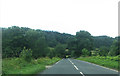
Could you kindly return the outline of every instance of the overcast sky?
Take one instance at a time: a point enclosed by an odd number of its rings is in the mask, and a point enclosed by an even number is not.
[[[84,30],[88,31],[89,32],[94,36],[105,35],[113,37],[116,37],[118,34],[118,1],[120,0],[1,0],[1,4],[0,9],[1,9],[0,18],[1,20],[0,25],[1,25],[0,27],[7,27],[14,26],[27,27],[35,29],[47,30],[56,31],[63,33],[67,33],[75,35],[77,31]]]

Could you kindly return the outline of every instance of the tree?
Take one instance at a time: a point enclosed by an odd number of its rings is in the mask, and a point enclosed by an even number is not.
[[[108,55],[113,56],[119,55],[119,49],[118,44],[119,44],[118,40],[114,40],[112,46],[111,44],[110,50],[108,54]]]
[[[54,48],[50,48],[49,46],[48,51],[48,52],[47,56],[51,58],[55,57],[56,55],[55,49]]]
[[[72,57],[78,57],[83,54],[85,54],[81,51],[85,48],[90,52],[91,52],[90,54],[94,53],[95,56],[95,54],[97,55],[106,56],[109,52],[109,55],[119,55],[120,47],[120,37],[113,38],[106,36],[97,36],[92,37],[90,33],[86,31],[82,31],[76,32],[76,35],[73,35],[65,33],[61,33],[53,31],[46,31],[37,29],[37,30],[32,29],[25,27],[11,26],[13,27],[3,28],[2,29],[2,53],[3,58],[14,57],[19,57],[19,56],[25,46],[27,50],[28,49],[31,49],[32,51],[32,55],[34,58],[43,57],[49,56],[51,58],[55,56],[61,57],[65,57],[63,56],[68,55]],[[99,51],[96,51],[96,48],[99,48]],[[65,51],[66,49],[70,51]],[[50,49],[50,48],[54,48],[55,49]],[[94,49],[94,51],[90,51]],[[110,46],[110,51],[109,49]]]
[[[100,49],[99,54],[101,56],[107,56],[109,51],[109,47],[103,46],[102,46],[98,49]]]
[[[24,29],[27,29],[25,28],[21,28],[16,26],[12,26],[14,27],[4,28],[2,30],[2,36],[3,42],[2,40],[3,47],[2,45],[3,53],[3,58],[6,57],[18,57],[21,51],[24,46],[27,46],[27,43],[24,35],[25,33]]]
[[[77,41],[76,40],[75,36],[71,37],[69,37],[67,44],[68,49],[71,50],[76,50],[77,45],[76,44]]]
[[[114,38],[107,36],[95,36],[93,37],[94,41],[94,48],[98,48],[103,47],[101,46],[110,47],[111,46],[114,40]]]
[[[26,49],[24,46],[24,48],[20,54],[20,58],[21,58],[26,61],[29,62],[31,62],[32,58],[32,50],[30,49]]]
[[[75,52],[77,56],[83,55],[82,54],[82,49],[85,48],[89,50],[92,50],[93,48],[93,39],[90,33],[86,31],[79,31],[81,32],[77,32],[76,35],[77,43],[76,41],[77,45],[77,50]]]
[[[47,47],[44,35],[41,30],[30,30],[26,32],[26,35],[27,41],[29,45],[27,48],[31,48],[33,51],[33,57],[36,58],[40,57],[44,57],[48,54],[46,54],[46,50],[45,50]]]
[[[65,52],[66,46],[67,45],[59,44],[55,47],[56,55],[57,56],[63,58],[65,56]]]

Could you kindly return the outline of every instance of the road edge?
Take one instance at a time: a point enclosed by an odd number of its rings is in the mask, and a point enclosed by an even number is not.
[[[90,64],[101,67],[107,69],[117,72],[118,72],[119,75],[119,71],[118,70],[107,67],[97,64],[90,62],[81,60],[77,60],[79,61],[85,62],[89,64]],[[76,60],[78,59],[74,59]]]

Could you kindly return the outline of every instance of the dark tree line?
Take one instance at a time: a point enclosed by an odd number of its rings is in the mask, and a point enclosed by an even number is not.
[[[102,47],[100,46],[110,47],[112,44],[114,40],[114,38],[106,36],[97,36],[92,38],[94,38],[94,46],[98,48]]]
[[[19,57],[21,52],[22,52],[23,48],[30,49],[32,50],[32,57],[35,58],[41,57],[45,57],[47,56],[51,58],[56,56],[61,57],[66,57],[64,56],[68,55],[72,57],[78,57],[85,54],[88,56],[92,55],[93,50],[98,53],[100,54],[98,55],[105,55],[103,56],[110,55],[117,55],[119,54],[118,50],[120,50],[118,46],[120,44],[119,37],[113,38],[106,36],[90,36],[92,35],[88,32],[83,30],[76,33],[76,35],[66,34],[67,33],[62,33],[51,31],[45,31],[37,29],[37,30],[32,29],[25,27],[20,27],[15,26],[7,28],[2,28],[2,54],[3,58],[12,57]],[[95,54],[97,55],[96,52]]]

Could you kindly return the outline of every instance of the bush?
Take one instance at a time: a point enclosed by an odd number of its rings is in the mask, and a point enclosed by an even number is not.
[[[26,49],[25,46],[20,55],[20,59],[21,58],[28,62],[31,62],[32,58],[32,50],[30,49]]]
[[[82,55],[85,56],[89,56],[90,54],[90,52],[85,48],[83,49],[82,50]]]

